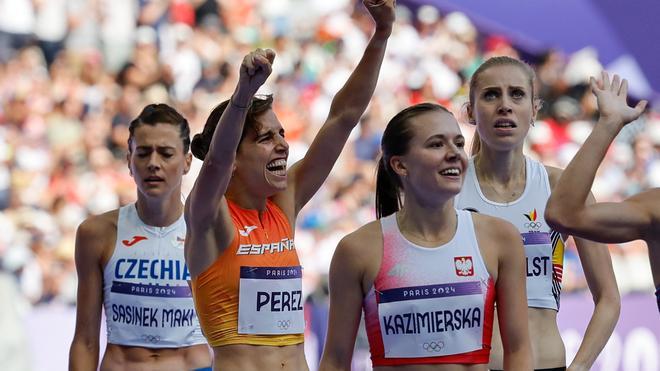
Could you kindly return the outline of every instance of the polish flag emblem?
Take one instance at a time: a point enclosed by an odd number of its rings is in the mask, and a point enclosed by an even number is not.
[[[472,257],[468,256],[462,257],[455,257],[454,259],[455,271],[458,276],[473,276],[474,274],[473,264]]]

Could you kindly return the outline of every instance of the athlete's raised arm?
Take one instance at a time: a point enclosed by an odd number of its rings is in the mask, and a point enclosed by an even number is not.
[[[367,107],[375,89],[386,48],[387,41],[391,33],[395,17],[394,6],[395,0],[362,0],[375,23],[375,30],[367,46],[361,59],[343,87],[339,91],[333,99],[328,117],[313,141],[303,160],[292,167],[289,176],[288,191],[278,197],[293,197],[295,204],[294,215],[306,204],[326,179],[343,148],[352,130],[356,126]]]
[[[214,129],[209,145],[205,150],[204,162],[185,206],[185,218],[192,241],[186,242],[186,259],[193,275],[197,274],[217,257],[217,249],[223,249],[232,241],[235,233],[224,196],[226,192],[234,170],[236,154],[248,111],[255,94],[271,73],[275,54],[271,49],[258,49],[245,56],[240,67],[240,77],[235,90],[226,107],[219,118],[216,126],[211,125]],[[198,239],[207,236],[211,229],[215,229],[213,244],[203,243]],[[193,145],[204,142],[193,140]],[[216,119],[212,114],[209,120]],[[193,146],[193,152],[198,149]]]
[[[554,188],[546,208],[545,215],[546,220],[555,230],[601,242],[622,242],[642,238],[649,232],[653,224],[653,194],[646,193],[638,195],[620,203],[603,202],[590,204],[586,202],[597,170],[613,140],[626,124],[638,118],[646,107],[646,101],[640,101],[634,108],[627,105],[627,81],[615,75],[611,82],[607,73],[603,72],[601,82],[591,78],[591,87],[597,98],[600,116],[595,128],[565,170]],[[656,209],[660,201],[655,201]]]

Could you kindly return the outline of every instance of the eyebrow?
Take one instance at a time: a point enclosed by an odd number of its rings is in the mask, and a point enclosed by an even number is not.
[[[152,146],[143,145],[141,146],[136,146],[136,150],[150,150],[154,147]],[[176,150],[176,147],[164,145],[165,146],[156,146],[156,148],[157,150],[162,149],[171,149]]]
[[[482,88],[484,90],[499,90],[502,88],[498,86],[487,86]],[[509,88],[514,89],[526,89],[526,87],[524,86],[510,85]]]
[[[257,133],[257,138],[265,137],[271,135],[273,135],[277,133],[283,133],[285,132],[284,128],[280,128],[278,131],[271,129],[266,130],[266,131],[261,133]]]
[[[427,139],[427,142],[434,139],[439,139],[444,140],[448,138],[445,135],[441,134],[436,134],[434,135],[433,135]],[[465,139],[463,135],[462,134],[458,134],[455,138],[454,136],[454,140],[459,139]]]

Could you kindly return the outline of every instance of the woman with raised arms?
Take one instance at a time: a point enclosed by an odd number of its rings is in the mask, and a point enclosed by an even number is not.
[[[248,54],[242,62],[238,84],[231,98],[217,106],[210,115],[202,132],[193,138],[192,153],[204,162],[186,205],[185,213],[188,230],[186,241],[186,259],[191,271],[193,294],[203,331],[213,349],[215,370],[261,371],[266,370],[306,370],[307,366],[303,350],[302,271],[294,245],[295,220],[299,212],[320,187],[330,172],[350,133],[364,112],[373,94],[394,20],[394,0],[365,0],[364,4],[375,22],[375,30],[360,61],[346,83],[334,98],[327,118],[303,159],[291,167],[287,165],[288,147],[283,127],[271,107],[272,96],[255,97],[255,93],[270,75],[275,53],[270,50],[257,50]]]

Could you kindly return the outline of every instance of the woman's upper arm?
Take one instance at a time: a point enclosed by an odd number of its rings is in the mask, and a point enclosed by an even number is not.
[[[227,163],[216,163],[209,159],[206,159],[203,164],[192,188],[189,197],[190,211],[194,211],[194,213],[189,213],[188,218],[196,224],[212,223],[217,213],[219,203],[223,201],[224,194],[228,186],[231,174]]]
[[[552,220],[547,220],[556,231],[602,242],[617,243],[644,238],[652,228],[653,222],[652,213],[654,201],[652,191],[648,191],[629,198],[621,202],[597,202],[590,192],[585,204],[561,215],[555,215]],[[552,188],[561,175],[561,169],[547,168]],[[655,201],[656,206],[660,206],[660,201]]]
[[[75,246],[75,262],[78,278],[76,324],[72,353],[85,349],[98,348],[103,298],[103,257],[108,245],[114,243],[114,236],[109,236],[115,231],[100,217],[92,217],[81,224],[77,232]],[[75,348],[76,342],[80,342],[81,347]],[[90,356],[98,357],[98,354]]]
[[[496,287],[498,315],[505,352],[509,349],[516,348],[529,343],[529,337],[527,321],[520,321],[519,318],[527,318],[526,277],[526,267],[524,249],[519,232],[512,224],[499,219],[496,223],[490,223],[491,231],[495,236],[494,240],[499,241],[498,252],[498,275]]]
[[[363,270],[361,260],[356,252],[361,247],[360,239],[353,234],[348,236],[341,240],[336,249],[331,263],[329,275],[330,301],[330,310],[328,328],[328,332],[321,363],[321,370],[350,370],[352,355],[356,336],[360,321],[363,296],[362,284]]]
[[[190,200],[185,203],[185,218],[187,229],[184,251],[186,262],[192,276],[196,277],[209,267],[231,243],[236,236],[236,232],[229,209],[226,198],[222,197],[218,203],[214,205],[205,205],[206,208],[214,207],[212,214],[204,214],[208,211],[198,211]],[[205,215],[205,219],[201,217]]]

